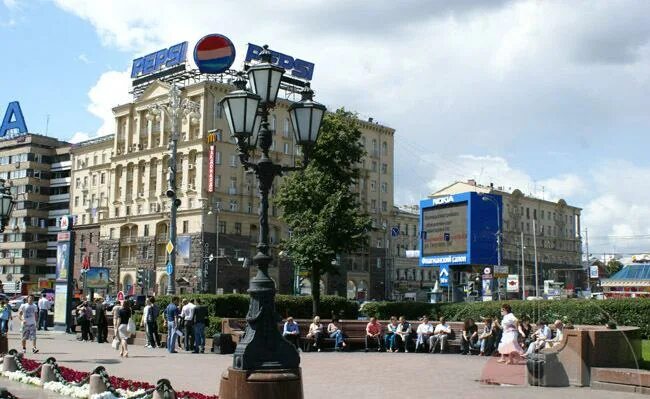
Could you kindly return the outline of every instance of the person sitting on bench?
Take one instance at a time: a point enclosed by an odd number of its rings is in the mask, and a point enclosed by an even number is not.
[[[422,323],[418,327],[416,332],[417,334],[417,339],[416,343],[415,352],[418,352],[420,345],[426,346],[430,338],[434,331],[433,326],[429,322],[427,315],[422,318]]]
[[[406,321],[404,316],[400,316],[399,321],[397,332],[397,336],[401,341],[404,347],[404,350],[407,354],[409,351],[409,345],[411,341],[412,331],[410,323]]]
[[[320,316],[315,316],[312,323],[310,324],[309,331],[306,337],[309,339],[313,339],[314,342],[312,346],[317,349],[318,352],[321,352],[323,335],[323,326],[320,322]]]
[[[287,340],[294,345],[294,347],[298,348],[299,339],[300,335],[299,327],[298,323],[294,321],[293,317],[289,316],[286,320],[283,330],[283,337]]]
[[[339,321],[337,318],[333,318],[331,322],[328,326],[327,330],[329,337],[335,339],[335,351],[339,351],[346,346],[345,340],[345,335],[344,335]]]
[[[447,349],[447,343],[452,331],[451,327],[447,324],[445,317],[441,317],[439,324],[435,327],[434,334],[429,338],[430,344],[430,353],[434,353],[438,342],[440,342],[440,353],[444,353]]]
[[[381,337],[382,328],[381,324],[377,321],[376,317],[371,317],[369,322],[366,327],[365,345],[365,349],[366,353],[369,349],[370,341],[376,341],[377,345],[378,351],[382,351],[382,335]]]

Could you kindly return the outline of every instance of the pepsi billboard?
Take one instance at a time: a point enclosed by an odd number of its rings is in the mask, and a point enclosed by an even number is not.
[[[185,63],[187,50],[188,42],[183,42],[167,48],[160,50],[139,58],[133,60],[132,65],[131,78],[135,79],[168,69]]]
[[[456,194],[420,200],[420,227],[421,235],[419,244],[420,250],[420,266],[426,267],[439,266],[470,265],[488,265],[497,263],[498,255],[497,234],[498,230],[497,209],[494,202],[483,200],[482,196],[474,192]],[[500,196],[484,194],[495,200],[501,209],[502,200]],[[498,214],[499,220],[502,214]]]
[[[195,46],[194,53],[194,60],[200,72],[205,73],[216,74],[224,72],[229,69],[235,60],[236,52],[233,43],[225,36],[218,34],[210,34],[200,39]]]
[[[293,57],[273,50],[269,50],[272,55],[271,63],[283,68],[292,76],[299,79],[312,80],[314,68],[314,64],[310,62],[299,59]],[[263,50],[263,47],[249,43],[247,53],[245,58],[245,62],[248,63],[253,60],[260,60],[260,54]]]

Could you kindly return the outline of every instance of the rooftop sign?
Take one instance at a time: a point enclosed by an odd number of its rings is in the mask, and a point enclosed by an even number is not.
[[[18,101],[14,101],[9,103],[5,113],[4,117],[0,126],[0,138],[5,137],[8,133],[13,134],[17,133],[20,134],[25,134],[28,132],[22,112]]]
[[[165,49],[163,49],[139,58],[133,60],[131,78],[135,79],[161,71],[185,63],[188,43],[187,42],[183,42]]]
[[[314,68],[314,64],[300,59],[294,58],[288,55],[271,50],[269,50],[272,54],[272,62],[273,64],[283,68],[292,76],[299,79],[312,80]],[[263,48],[257,45],[249,43],[245,60],[246,64],[252,60],[259,60],[259,55],[263,50]]]

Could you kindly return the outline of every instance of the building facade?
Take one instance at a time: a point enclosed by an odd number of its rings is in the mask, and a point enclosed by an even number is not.
[[[583,287],[585,283],[585,272],[582,263],[581,208],[568,205],[564,199],[554,202],[525,195],[518,189],[508,193],[500,187],[478,185],[473,179],[467,182],[457,182],[432,194],[431,198],[470,192],[496,195],[502,197],[501,222],[501,244],[502,264],[508,266],[510,273],[522,276],[522,269],[525,280],[524,286],[528,295],[535,295],[535,275],[539,277],[539,284],[542,288],[544,279],[565,283],[564,288],[570,290]],[[537,258],[537,274],[535,274],[535,258]]]
[[[76,218],[77,239],[86,239],[85,253],[80,253],[79,262],[87,255],[92,266],[111,267],[115,290],[137,293],[141,291],[161,293],[166,291],[167,244],[169,233],[169,200],[166,196],[169,155],[168,143],[171,135],[171,121],[166,117],[156,120],[147,117],[149,105],[167,100],[170,85],[156,80],[132,102],[114,108],[116,134],[76,145],[72,152],[72,213]],[[258,213],[259,201],[255,177],[245,172],[239,162],[236,146],[231,137],[219,101],[234,87],[222,83],[204,81],[182,87],[182,96],[200,104],[201,117],[197,121],[183,120],[179,127],[177,166],[177,195],[181,201],[177,221],[177,286],[179,292],[243,292],[248,288],[249,272],[258,239]],[[393,207],[393,130],[371,121],[359,122],[368,155],[363,163],[363,175],[355,189],[359,191],[364,210],[371,214],[376,227],[388,221]],[[351,273],[341,281],[327,280],[326,292],[344,295],[347,280],[376,296],[384,295],[377,282],[371,281],[372,266],[382,268],[385,256],[383,232],[372,232],[369,246],[340,264]],[[289,100],[279,100],[270,117],[270,128],[275,132],[271,154],[274,161],[289,166],[302,157],[295,143],[288,113]],[[276,244],[288,236],[288,229],[278,218],[282,214],[270,201],[270,235],[275,260],[270,272],[282,293],[296,293],[296,276],[289,260],[277,256]],[[156,278],[144,287],[136,281],[138,268],[150,271]],[[281,185],[281,177],[275,181],[272,193]]]
[[[70,162],[69,157],[70,144],[50,137],[29,133],[0,141],[0,179],[6,180],[15,199],[15,206],[4,232],[0,234],[0,279],[3,283],[5,293],[35,291],[39,288],[51,288],[51,283],[55,277],[56,255],[56,234],[59,230],[58,225],[58,218],[69,213]]]

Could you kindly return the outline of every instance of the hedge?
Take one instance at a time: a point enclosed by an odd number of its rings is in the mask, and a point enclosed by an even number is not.
[[[387,319],[391,316],[398,316],[403,315],[409,319],[416,319],[424,315],[437,319],[441,316],[445,316],[448,320],[461,321],[467,318],[479,320],[481,316],[500,317],[500,308],[503,303],[508,303],[512,306],[513,312],[517,317],[527,316],[534,322],[540,319],[551,321],[559,319],[576,324],[602,325],[611,320],[620,325],[637,326],[641,328],[642,336],[647,340],[650,336],[650,299],[633,298],[629,299],[601,300],[568,299],[564,300],[524,301],[503,301],[455,303],[442,303],[434,304],[418,302],[370,302],[365,304],[362,310],[363,314],[370,316],[375,316],[381,319]]]
[[[210,316],[223,318],[227,317],[236,318],[245,318],[248,311],[249,303],[249,296],[244,294],[226,294],[222,295],[208,294],[189,294],[185,295],[179,295],[180,299],[187,298],[200,299],[202,304],[208,307],[208,312]],[[284,318],[290,315],[296,318],[312,318],[312,300],[311,296],[302,296],[276,295],[276,309],[280,316]],[[324,318],[330,318],[333,313],[342,318],[349,319],[356,319],[358,315],[358,304],[353,301],[349,301],[344,298],[336,296],[323,296],[321,299],[321,316]],[[156,301],[161,311],[170,303],[170,296],[156,296]]]

